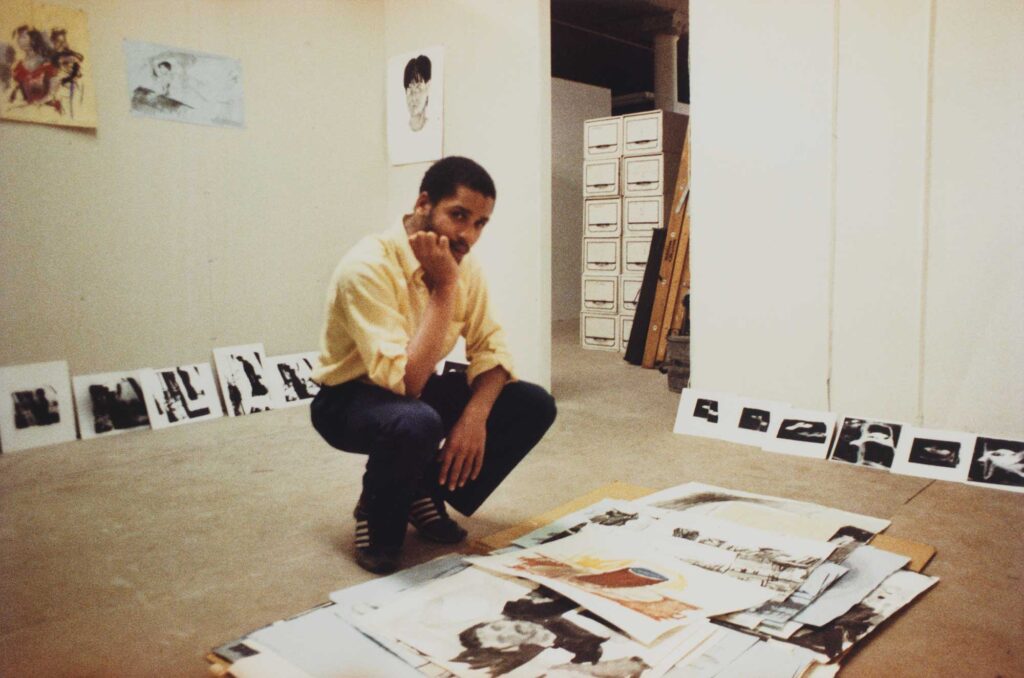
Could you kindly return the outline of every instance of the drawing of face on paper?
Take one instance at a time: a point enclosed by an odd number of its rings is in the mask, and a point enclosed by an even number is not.
[[[11,42],[0,42],[0,118],[65,126],[96,127],[95,97],[92,90],[90,49],[86,15],[82,12],[61,7],[16,0],[5,2],[0,10],[0,40],[9,38]]]
[[[409,127],[414,132],[420,132],[424,127],[427,120],[427,108],[429,101],[429,94],[432,64],[429,57],[421,54],[408,60],[405,68],[403,81],[409,117]]]
[[[438,160],[442,154],[444,65],[443,47],[433,47],[398,55],[389,59],[387,70],[387,122],[389,155],[392,165]]]

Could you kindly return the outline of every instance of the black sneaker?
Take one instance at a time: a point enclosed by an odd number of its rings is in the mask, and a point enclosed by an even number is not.
[[[416,528],[420,536],[431,541],[447,544],[454,544],[463,541],[469,533],[448,516],[443,500],[427,496],[415,500],[410,508],[409,520]]]
[[[356,519],[355,540],[355,561],[364,569],[375,574],[389,574],[396,571],[399,565],[400,548],[386,548],[373,545],[371,538],[369,524],[369,515],[360,502],[353,511]]]

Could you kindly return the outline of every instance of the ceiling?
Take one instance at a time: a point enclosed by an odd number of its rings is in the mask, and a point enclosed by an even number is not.
[[[688,0],[551,0],[552,76],[608,88],[612,91],[613,99],[637,93],[654,92],[654,36],[659,33],[680,34],[677,65],[679,75],[678,92],[680,101],[689,102],[688,51]]]

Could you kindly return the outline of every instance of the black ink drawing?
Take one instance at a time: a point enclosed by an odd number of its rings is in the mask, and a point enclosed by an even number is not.
[[[130,102],[131,111],[135,115],[200,124],[235,127],[244,126],[243,94],[240,62],[231,58],[188,50],[140,42],[125,41],[124,48],[131,97]]]
[[[113,373],[82,376],[76,376],[73,380],[78,406],[79,427],[83,438],[90,438],[100,435],[122,432],[138,428],[149,428],[149,420],[146,408],[141,371],[134,373]]]
[[[831,459],[864,466],[888,469],[892,466],[902,427],[900,424],[880,422],[857,418],[847,417],[843,422]]]
[[[35,426],[47,426],[59,423],[61,419],[59,403],[57,399],[55,387],[48,385],[42,385],[33,389],[17,391],[11,394],[13,401],[15,425],[16,429],[24,429]]]
[[[67,362],[62,361],[0,367],[0,442],[5,453],[69,441],[76,438],[75,413]]]
[[[278,379],[281,387],[280,392],[281,400],[276,406],[286,406],[297,405],[314,397],[319,391],[320,387],[312,378],[312,373],[317,360],[317,354],[312,352],[268,358],[268,363],[274,367],[268,369],[276,369]]]
[[[209,364],[203,363],[155,370],[145,378],[144,387],[147,403],[147,411],[152,427],[156,429],[222,416],[222,412]]]
[[[999,485],[1024,489],[1024,441],[979,437],[976,442],[968,477],[970,481],[994,485]]]
[[[549,543],[572,535],[578,532],[590,523],[612,527],[620,527],[638,519],[640,514],[621,511],[616,509],[609,509],[608,511],[592,517],[587,521],[581,522],[566,529],[546,537],[537,543],[544,544]]]
[[[777,438],[817,444],[825,444],[828,427],[824,422],[812,421],[807,421],[795,419],[783,419],[778,432]]]
[[[715,400],[699,398],[696,401],[693,416],[705,419],[710,423],[718,423],[718,402]]]
[[[554,675],[595,675],[626,678],[640,675],[650,667],[638,656],[602,661],[603,647],[608,638],[592,633],[563,616],[576,607],[575,603],[539,587],[520,599],[507,602],[502,610],[501,616],[491,620],[480,622],[462,630],[458,637],[463,649],[451,662],[462,664],[473,670],[486,670],[491,677],[505,675],[527,663],[549,648],[562,649],[573,656],[568,662],[547,668]]]
[[[754,431],[762,432],[766,432],[770,424],[770,411],[755,408],[743,407],[738,425],[741,428]]]
[[[277,386],[279,382],[269,380],[265,366],[267,362],[262,344],[253,344],[241,346],[214,349],[214,358],[221,390],[230,416],[240,416],[265,411],[273,408],[277,399],[276,392],[270,389]]]
[[[960,453],[961,443],[954,441],[938,440],[923,438],[918,438],[914,440],[908,460],[912,463],[949,468],[956,468],[960,462]]]

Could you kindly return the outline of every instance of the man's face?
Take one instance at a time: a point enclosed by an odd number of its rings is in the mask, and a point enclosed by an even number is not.
[[[426,211],[428,230],[447,237],[454,257],[459,264],[480,238],[483,229],[493,212],[495,201],[478,192],[460,185],[454,195],[442,199],[434,206],[423,192],[417,202],[417,209],[422,209]]]
[[[427,105],[429,92],[429,84],[421,79],[412,80],[406,90],[407,105],[410,116],[415,116],[422,115]]]

